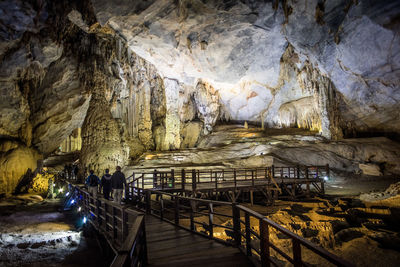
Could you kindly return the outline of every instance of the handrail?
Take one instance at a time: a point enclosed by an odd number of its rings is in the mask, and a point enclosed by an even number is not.
[[[95,228],[109,238],[107,240],[113,240],[109,243],[116,254],[114,260],[111,266],[141,266],[147,262],[147,253],[146,238],[144,222],[144,214],[140,212],[124,207],[118,204],[100,197],[96,199],[85,189],[66,181],[69,185],[70,191],[75,192],[69,195],[75,197],[74,200],[79,205],[89,221]]]
[[[154,170],[153,172],[142,172],[140,176],[128,182],[130,184],[137,183],[136,187],[149,189],[153,188],[162,189],[176,189],[196,191],[202,189],[219,189],[221,184],[229,184],[230,187],[235,188],[243,186],[257,186],[257,183],[269,184],[273,190],[277,190],[281,193],[281,189],[279,185],[282,181],[289,183],[292,181],[296,183],[296,179],[304,179],[300,182],[309,183],[315,181],[321,184],[321,188],[316,188],[319,192],[324,193],[324,179],[320,178],[325,175],[329,180],[329,165],[321,166],[275,166],[273,165],[268,167],[256,168],[213,169],[180,169],[180,171],[176,171],[172,168],[167,171]],[[131,176],[135,176],[134,172]],[[306,170],[303,173],[302,169]]]
[[[141,253],[135,251],[140,251],[140,249],[136,249],[136,246],[140,245],[140,242],[137,242],[141,235],[145,235],[144,226],[144,215],[139,215],[135,221],[131,228],[131,232],[118,252],[110,266],[111,267],[116,267],[125,266],[127,262],[133,263],[128,266],[139,266],[139,258],[144,256],[139,254]],[[144,255],[147,255],[146,246],[146,241],[144,241]],[[144,262],[148,261],[145,258]]]
[[[241,205],[237,205],[236,207],[253,216],[254,217],[264,221],[269,225],[283,233],[294,240],[298,241],[302,245],[303,245],[317,254],[334,264],[338,266],[351,266],[353,265],[345,261],[337,256],[322,248],[317,246],[306,239],[300,236],[299,236],[278,224],[273,221],[250,209],[246,207]]]
[[[308,248],[312,252],[337,266],[344,266],[349,267],[353,265],[322,248],[301,237],[278,224],[265,217],[259,213],[241,205],[234,203],[180,196],[160,191],[148,189],[140,189],[145,197],[145,208],[146,212],[187,230],[227,244],[237,246],[253,262],[262,266],[270,266],[271,263],[275,263],[276,257],[271,255],[271,250],[275,251],[284,259],[294,264],[295,267],[304,266],[309,265],[302,260],[301,250],[301,246]],[[284,234],[291,239],[293,244],[292,251],[292,256],[286,253],[271,242],[269,227]],[[213,210],[218,206],[227,206],[231,207],[231,214],[222,214]],[[215,218],[221,216],[232,220],[232,224],[221,224],[215,222]],[[217,236],[215,233],[216,228],[222,228],[230,232],[229,236]],[[257,219],[259,223],[259,231],[252,229],[250,225],[250,217]],[[254,239],[260,240],[260,248],[253,247]],[[199,215],[203,219],[200,221],[196,219]],[[156,195],[155,199],[152,195]],[[203,220],[208,217],[206,221]]]

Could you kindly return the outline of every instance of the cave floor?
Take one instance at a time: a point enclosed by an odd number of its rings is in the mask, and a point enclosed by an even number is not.
[[[75,217],[67,212],[58,212],[61,205],[59,200],[43,200],[40,196],[29,194],[0,200],[0,266],[105,266],[104,261],[98,253],[99,249],[95,239],[86,235],[76,227],[77,223]]]

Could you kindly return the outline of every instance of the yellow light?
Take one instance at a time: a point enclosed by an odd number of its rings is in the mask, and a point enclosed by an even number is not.
[[[60,188],[59,191],[61,194],[63,192],[63,188]]]
[[[146,155],[145,158],[147,160],[149,160],[153,158],[154,157],[156,156],[152,154],[148,155]]]

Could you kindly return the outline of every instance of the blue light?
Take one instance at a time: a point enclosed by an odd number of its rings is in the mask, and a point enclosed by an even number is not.
[[[70,193],[71,192],[67,192],[65,196],[68,196]]]
[[[74,204],[75,200],[73,198],[71,201],[71,204]]]

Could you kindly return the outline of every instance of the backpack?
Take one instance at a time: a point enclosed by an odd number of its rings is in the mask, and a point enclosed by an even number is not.
[[[89,186],[97,186],[98,184],[98,179],[96,175],[92,175],[92,173],[89,177]]]

